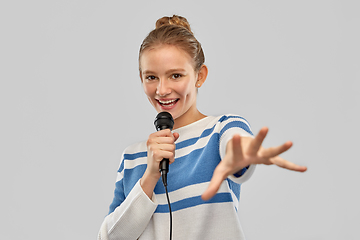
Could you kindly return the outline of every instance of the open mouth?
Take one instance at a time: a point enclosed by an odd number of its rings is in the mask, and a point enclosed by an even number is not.
[[[163,107],[168,108],[173,106],[177,103],[179,99],[164,100],[156,99],[159,104]]]

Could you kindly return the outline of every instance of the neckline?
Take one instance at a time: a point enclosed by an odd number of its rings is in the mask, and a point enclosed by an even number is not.
[[[202,118],[189,124],[173,130],[173,131],[177,132],[182,131],[187,128],[191,127],[196,124],[198,124],[205,121],[206,120],[211,118],[213,116],[206,116]]]

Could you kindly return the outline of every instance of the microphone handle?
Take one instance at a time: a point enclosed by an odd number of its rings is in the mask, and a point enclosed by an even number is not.
[[[164,186],[167,186],[167,174],[169,170],[169,159],[164,158],[160,163],[160,167],[159,171],[161,172],[162,179]]]
[[[160,162],[160,170],[161,172],[166,171],[166,174],[169,170],[169,159],[165,158]]]

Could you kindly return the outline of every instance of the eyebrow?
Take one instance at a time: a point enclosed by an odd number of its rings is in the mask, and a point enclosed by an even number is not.
[[[185,69],[179,68],[175,68],[177,69],[171,69],[165,72],[165,74],[167,74],[175,72],[185,72]],[[150,70],[147,70],[142,73],[145,75],[150,74],[154,74],[156,73]]]

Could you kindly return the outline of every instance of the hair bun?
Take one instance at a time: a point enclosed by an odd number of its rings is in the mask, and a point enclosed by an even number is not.
[[[185,17],[180,16],[176,15],[171,16],[173,17],[169,17],[165,16],[157,20],[156,25],[156,29],[162,27],[162,26],[171,25],[176,25],[181,26],[185,28],[190,32],[192,33],[190,25]]]

